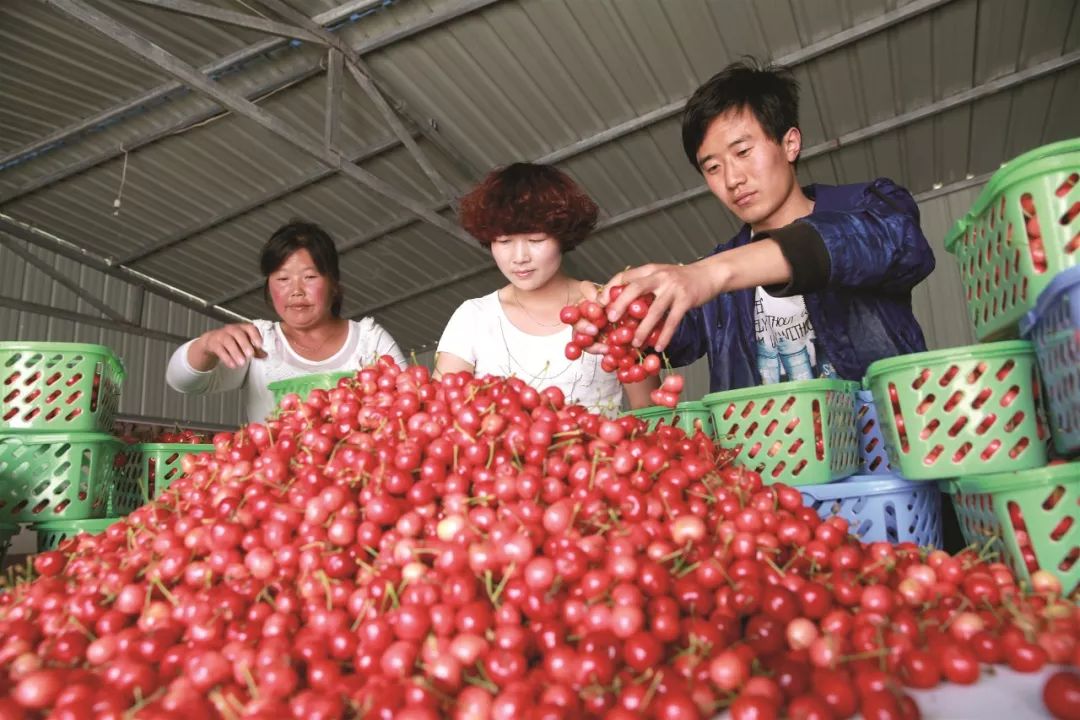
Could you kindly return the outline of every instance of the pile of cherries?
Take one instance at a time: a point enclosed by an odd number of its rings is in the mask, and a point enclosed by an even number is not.
[[[82,535],[34,558],[32,573],[12,575],[0,595],[0,719],[394,718],[708,718],[727,710],[732,718],[918,718],[910,688],[974,684],[993,662],[1031,673],[1053,663],[1064,667],[1045,687],[1046,707],[1060,719],[1080,713],[1080,610],[1055,576],[1040,570],[1023,586],[1004,565],[971,549],[954,556],[909,544],[861,543],[839,516],[821,520],[795,489],[734,466],[707,436],[664,425],[651,433],[637,417],[607,418],[567,404],[558,389],[535,390],[519,380],[451,374],[434,381],[423,367],[400,368],[386,357],[330,390],[285,398],[275,419],[214,437],[215,451],[187,457],[185,475],[151,503],[96,536]]]

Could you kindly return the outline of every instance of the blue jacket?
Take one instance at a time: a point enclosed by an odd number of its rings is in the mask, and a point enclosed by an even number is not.
[[[794,271],[788,286],[766,288],[772,295],[803,295],[819,347],[843,379],[862,380],[869,363],[882,358],[926,350],[925,339],[911,308],[911,290],[935,268],[934,254],[920,228],[918,207],[909,192],[887,179],[881,178],[869,183],[838,186],[812,185],[803,189],[815,203],[814,212],[789,226],[756,234],[753,238],[747,225],[729,242],[716,247],[714,254],[766,237],[774,237]],[[722,294],[686,314],[666,352],[673,366],[685,366],[708,353],[710,369],[711,392],[759,385],[753,312],[754,288]]]

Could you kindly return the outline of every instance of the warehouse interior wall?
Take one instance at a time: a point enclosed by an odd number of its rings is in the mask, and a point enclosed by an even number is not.
[[[240,422],[241,404],[239,391],[204,397],[183,396],[165,385],[165,371],[168,360],[178,343],[6,307],[0,304],[0,340],[94,343],[106,345],[120,356],[126,371],[119,412],[123,417],[234,426]],[[0,295],[61,310],[103,317],[95,308],[59,282],[24,260],[5,244],[0,244]],[[115,310],[129,318],[139,309],[141,290],[129,283],[43,249],[5,235],[4,241],[18,244]],[[221,323],[202,314],[146,292],[141,301],[140,323],[148,329],[182,338],[194,337]]]

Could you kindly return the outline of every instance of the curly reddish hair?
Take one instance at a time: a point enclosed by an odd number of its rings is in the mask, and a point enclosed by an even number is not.
[[[598,215],[598,206],[569,176],[552,166],[528,163],[515,163],[490,173],[460,201],[459,214],[461,225],[485,247],[490,247],[498,236],[526,233],[546,233],[558,240],[562,253],[568,252],[581,243],[595,227]]]

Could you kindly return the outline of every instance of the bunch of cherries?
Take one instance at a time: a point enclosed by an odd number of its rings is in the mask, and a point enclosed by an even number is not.
[[[561,322],[573,326],[583,319],[598,329],[595,336],[576,328],[565,350],[565,356],[572,361],[580,358],[587,348],[598,343],[606,345],[607,351],[601,360],[601,368],[606,372],[614,372],[621,384],[634,384],[659,374],[663,364],[661,356],[651,349],[658,341],[661,330],[659,325],[650,332],[645,341],[645,348],[634,347],[632,341],[641,321],[647,316],[655,296],[650,293],[637,298],[629,304],[623,316],[614,322],[609,321],[603,307],[596,301],[584,299],[577,304],[564,307],[560,313]],[[651,400],[657,405],[675,408],[684,383],[682,377],[673,374],[666,377],[661,386],[650,394]],[[611,301],[616,300],[626,286],[621,285],[610,288],[609,295]]]

